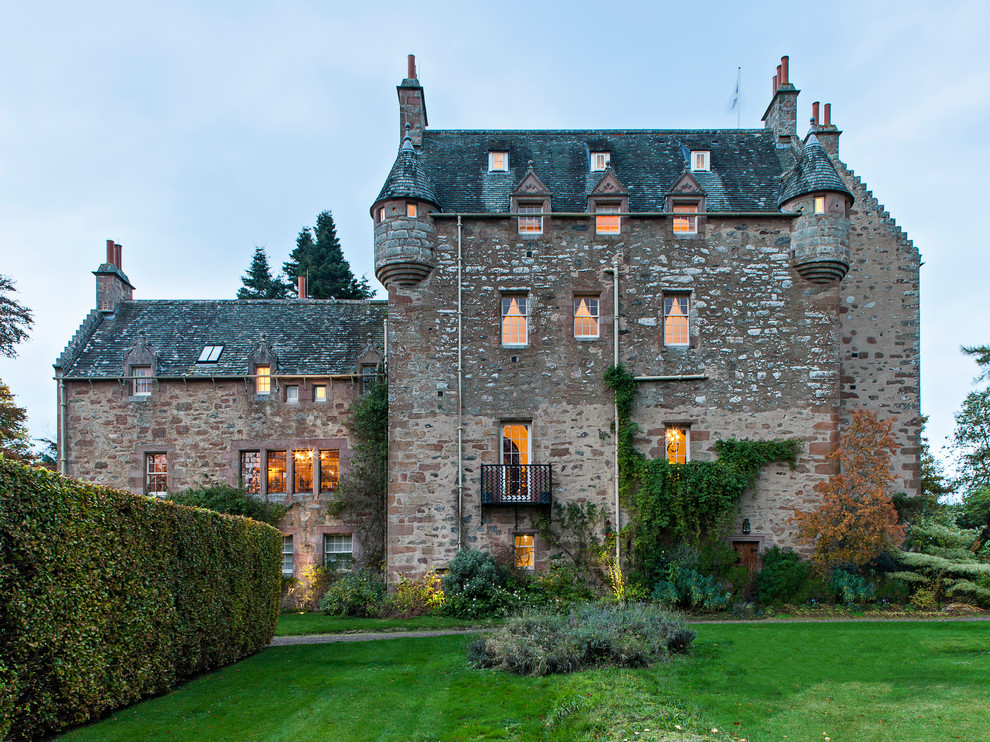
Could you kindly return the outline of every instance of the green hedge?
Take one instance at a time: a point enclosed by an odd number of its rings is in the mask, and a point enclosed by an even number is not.
[[[266,647],[275,632],[280,600],[281,535],[275,528],[242,517],[228,516],[62,478],[55,474],[6,461],[0,455],[0,739],[34,739],[77,725],[147,696],[165,692],[191,676],[223,666]]]

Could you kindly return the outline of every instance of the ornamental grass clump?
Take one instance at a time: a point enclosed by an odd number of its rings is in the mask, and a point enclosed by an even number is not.
[[[686,628],[680,617],[668,611],[644,604],[631,604],[624,606],[585,604],[565,614],[539,613],[514,618],[487,638],[473,642],[469,649],[469,659],[478,667],[499,669],[522,675],[539,676],[571,672],[595,666],[642,667],[664,660],[672,653],[685,652],[691,647],[696,633]]]

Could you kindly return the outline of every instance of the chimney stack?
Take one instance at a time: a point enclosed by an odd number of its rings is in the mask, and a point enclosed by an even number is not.
[[[837,161],[839,156],[839,138],[841,131],[831,122],[831,103],[824,103],[823,120],[812,126],[812,130],[818,140],[829,154],[833,160]]]
[[[298,288],[297,291],[298,295],[298,299],[307,299],[306,290],[306,278],[301,275],[297,277]]]
[[[772,99],[763,117],[766,128],[773,132],[779,145],[797,146],[797,97],[799,92],[789,80],[789,57],[785,55],[781,58],[781,62],[777,67],[777,74],[774,78],[773,87],[774,91]]]
[[[424,91],[418,80],[414,55],[410,54],[407,60],[407,76],[397,88],[400,112],[400,146],[406,134],[406,126],[409,126],[409,133],[413,146],[418,149],[422,147],[423,131],[428,125]]]
[[[133,287],[121,269],[122,257],[122,246],[113,240],[106,240],[106,262],[100,265],[94,273],[96,277],[96,305],[98,310],[109,313],[115,312],[121,302],[133,299]]]

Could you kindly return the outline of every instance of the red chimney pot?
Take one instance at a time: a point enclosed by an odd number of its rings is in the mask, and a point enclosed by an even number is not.
[[[116,257],[115,244],[114,240],[110,239],[111,240],[106,240],[106,263],[114,266]]]
[[[816,101],[812,105],[812,117],[814,124],[818,125],[819,121],[819,110],[820,102]]]
[[[409,53],[408,58],[408,68],[407,75],[409,79],[416,79],[415,55]]]
[[[298,299],[306,299],[306,286],[305,284],[306,280],[304,276],[297,276],[298,286]]]
[[[114,247],[115,253],[115,260],[114,264],[116,265],[118,269],[122,270],[122,246],[115,243]]]
[[[824,106],[824,125],[827,126],[831,125],[831,104],[827,102]]]
[[[781,59],[781,84],[785,84],[789,82],[789,56],[784,55]]]

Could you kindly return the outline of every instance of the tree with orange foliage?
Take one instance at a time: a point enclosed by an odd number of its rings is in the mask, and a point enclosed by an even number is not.
[[[892,433],[893,421],[880,419],[870,410],[856,410],[837,450],[828,457],[838,461],[839,472],[814,487],[822,498],[818,509],[810,512],[797,512],[794,517],[799,527],[798,541],[814,545],[813,563],[823,572],[841,565],[862,565],[896,546],[904,538],[904,531],[898,524],[897,513],[890,496],[890,484],[895,479],[891,471],[891,456],[897,449]]]

